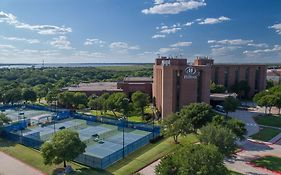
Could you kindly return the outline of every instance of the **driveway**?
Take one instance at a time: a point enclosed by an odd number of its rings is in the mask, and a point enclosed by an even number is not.
[[[252,111],[240,110],[236,110],[236,112],[229,112],[229,116],[240,120],[244,122],[246,124],[247,134],[247,138],[252,135],[258,132],[259,131],[259,127],[255,122],[253,118],[253,117],[263,113],[256,111]]]
[[[44,175],[44,173],[14,158],[2,152],[0,152],[0,175]]]

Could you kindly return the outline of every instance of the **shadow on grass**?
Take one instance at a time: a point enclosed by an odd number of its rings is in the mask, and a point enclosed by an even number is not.
[[[84,167],[82,168],[76,168],[74,172],[68,173],[68,175],[112,175],[112,174],[104,170],[101,170],[89,168]],[[53,171],[52,175],[56,175],[63,174],[64,172],[64,168],[58,168]]]

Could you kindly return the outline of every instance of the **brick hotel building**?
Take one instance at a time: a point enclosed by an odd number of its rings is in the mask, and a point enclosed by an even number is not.
[[[245,80],[247,81],[250,89],[248,96],[252,96],[256,93],[265,89],[266,83],[266,73],[267,69],[265,65],[251,64],[215,64],[213,59],[197,57],[193,63],[188,63],[186,59],[174,59],[163,57],[156,59],[153,69],[153,90],[152,94],[155,99],[156,106],[161,113],[163,119],[173,112],[179,111],[182,106],[195,102],[203,102],[210,103],[210,82],[214,82],[217,84],[221,84],[228,88],[240,81]]]

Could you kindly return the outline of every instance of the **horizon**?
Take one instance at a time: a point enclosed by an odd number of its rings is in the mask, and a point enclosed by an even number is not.
[[[47,0],[38,1],[34,0],[2,0],[0,4],[0,63],[7,64],[40,64],[44,59],[46,64],[121,63],[153,63],[158,54],[163,56],[183,57],[192,60],[197,56],[210,56],[218,63],[263,63],[276,64],[281,63],[281,14],[280,9],[281,1],[269,0],[244,1],[240,0],[228,2],[221,0],[154,0],[132,1],[128,0],[114,1],[87,0],[82,2],[75,0],[71,1],[63,0],[59,1]]]

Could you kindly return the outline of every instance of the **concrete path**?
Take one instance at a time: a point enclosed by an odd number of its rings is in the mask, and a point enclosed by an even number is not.
[[[141,174],[146,175],[154,175],[155,174],[154,171],[156,166],[160,163],[160,159],[156,161],[146,167],[139,171]]]
[[[280,175],[280,173],[275,173],[269,170],[263,169],[264,168],[254,167],[255,166],[249,164],[250,161],[257,158],[265,156],[270,156],[268,155],[279,157],[281,156],[281,146],[276,144],[272,145],[268,145],[257,143],[255,143],[248,141],[244,143],[244,150],[238,153],[236,158],[230,159],[225,160],[225,165],[226,165],[228,169],[239,172],[243,174],[252,175],[274,175],[278,174]]]
[[[44,175],[43,173],[36,169],[14,158],[2,152],[0,152],[0,175]]]

